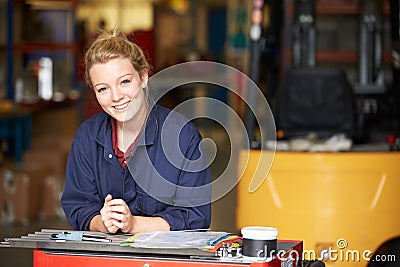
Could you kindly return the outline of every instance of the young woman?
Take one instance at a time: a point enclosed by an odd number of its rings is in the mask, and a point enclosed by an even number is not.
[[[151,101],[148,96],[148,82],[150,66],[142,50],[135,44],[129,41],[122,31],[115,29],[111,32],[103,31],[91,45],[85,55],[85,76],[89,87],[93,90],[97,100],[104,112],[98,113],[81,124],[76,132],[67,163],[65,188],[61,200],[62,205],[68,220],[74,229],[114,233],[118,231],[132,234],[145,231],[166,230],[202,229],[210,227],[211,213],[211,176],[200,148],[202,138],[196,128],[182,116]]]

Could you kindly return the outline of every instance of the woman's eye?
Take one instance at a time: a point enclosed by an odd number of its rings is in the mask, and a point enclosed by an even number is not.
[[[125,85],[130,83],[130,80],[128,79],[126,79],[122,81],[121,84]]]
[[[105,87],[100,87],[102,88],[98,88],[97,91],[99,93],[103,93],[108,89]]]

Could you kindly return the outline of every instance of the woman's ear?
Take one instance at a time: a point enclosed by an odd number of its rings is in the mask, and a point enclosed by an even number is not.
[[[143,82],[142,83],[142,88],[146,88],[148,84],[148,74],[147,72],[145,73],[141,76]]]

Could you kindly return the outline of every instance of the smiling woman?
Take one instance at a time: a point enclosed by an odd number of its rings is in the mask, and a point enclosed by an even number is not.
[[[202,138],[197,129],[180,114],[155,104],[148,96],[148,81],[150,66],[142,50],[135,44],[129,41],[122,31],[115,28],[113,32],[102,31],[85,54],[85,77],[103,111],[93,116],[80,125],[74,137],[67,163],[66,182],[61,202],[68,220],[74,229],[98,231],[114,233],[118,231],[126,233],[134,233],[159,230],[161,231],[209,228],[211,219],[211,178],[206,158],[201,153],[201,144]],[[182,153],[186,159],[179,166],[169,161],[169,156],[163,149],[164,134],[175,132],[180,129],[177,143],[173,151]],[[205,163],[195,171],[190,165],[197,166],[200,161]]]
[[[148,77],[147,73],[143,74],[142,73],[143,79],[134,68],[128,58],[117,57],[110,60],[106,63],[102,64],[95,64],[90,70],[90,75],[97,100],[103,110],[111,116],[115,118],[118,126],[117,129],[117,135],[122,142],[122,128],[124,120],[134,120],[136,125],[143,125],[146,118],[148,108],[143,84],[145,84]],[[131,107],[129,113],[127,113],[128,107]],[[136,136],[140,133],[137,131]]]

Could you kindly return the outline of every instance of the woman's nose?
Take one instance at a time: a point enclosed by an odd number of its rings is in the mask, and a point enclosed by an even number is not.
[[[122,95],[121,90],[117,87],[113,87],[111,90],[111,96],[113,101],[117,101],[121,99],[122,97]]]

